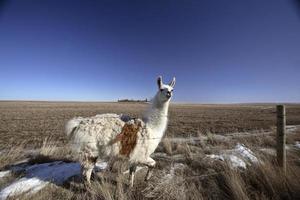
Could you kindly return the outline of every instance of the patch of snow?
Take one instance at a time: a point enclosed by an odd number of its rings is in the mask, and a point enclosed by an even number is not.
[[[231,165],[232,165],[233,168],[241,168],[246,169],[246,163],[240,158],[234,155],[228,155],[229,159],[226,160],[229,160]]]
[[[291,145],[285,145],[285,149],[288,150],[290,150],[291,149]]]
[[[10,170],[14,173],[18,174],[24,172],[25,172],[26,168],[26,167],[30,166],[27,164],[19,164],[21,165],[16,165],[11,167]]]
[[[233,168],[241,168],[246,169],[246,163],[240,158],[234,155],[228,154],[223,154],[219,155],[211,154],[212,155],[207,155],[207,157],[217,160],[225,161],[228,162],[229,166]]]
[[[239,154],[244,158],[250,160],[252,162],[256,162],[254,163],[258,162],[258,160],[254,155],[254,153],[248,148],[244,146],[246,145],[241,144],[237,144],[235,148],[235,151]]]
[[[95,172],[99,172],[107,168],[108,167],[108,163],[106,162],[97,162],[95,165],[94,170]]]
[[[18,180],[14,182],[10,185],[4,188],[0,193],[0,199],[3,200],[10,196],[17,195],[24,193],[34,193],[45,187],[50,182],[60,185],[68,179],[73,176],[80,174],[80,163],[67,163],[60,161],[55,162],[39,164],[28,166],[24,169],[25,177]]]
[[[0,171],[0,178],[2,178],[10,174],[12,172],[9,170],[5,170],[7,171]]]
[[[300,142],[298,141],[296,141],[294,147],[295,145],[295,147],[300,149]]]
[[[30,178],[33,177],[37,177],[42,180],[47,181],[51,181],[57,184],[61,184],[69,178],[69,177],[80,174],[80,164],[78,163],[66,163],[61,161],[57,161],[57,162],[38,164],[30,166],[25,170],[26,176],[26,177]]]
[[[37,192],[38,191],[47,185],[49,182],[44,181],[39,179],[40,178],[28,178],[24,177],[26,178],[22,178],[17,181],[6,187],[0,192],[0,199],[2,200],[7,199],[7,198],[12,196],[17,195],[28,192],[31,193]]]
[[[219,155],[212,154],[208,155],[206,157],[217,160],[225,161],[225,159],[223,155]]]
[[[295,132],[296,130],[300,129],[300,125],[287,125],[286,128],[286,132],[289,133]]]
[[[229,163],[230,167],[235,168],[241,168],[246,169],[247,164],[249,165],[252,163],[257,163],[258,161],[257,157],[255,156],[253,152],[242,144],[237,144],[233,150],[228,150],[218,155],[214,154],[206,155],[206,157],[216,160],[218,160],[225,161]]]

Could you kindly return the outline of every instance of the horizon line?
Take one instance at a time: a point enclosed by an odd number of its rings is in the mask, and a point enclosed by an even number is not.
[[[47,100],[27,99],[0,99],[0,102],[56,102],[69,103],[67,102],[74,103],[119,103],[149,103],[152,101],[144,102],[118,102],[118,100],[102,100],[104,101],[98,100]],[[181,101],[172,101],[171,104],[201,104],[205,105],[209,104],[213,105],[214,104],[222,104],[226,105],[226,104],[230,105],[235,104],[300,104],[300,102],[294,101],[287,101],[283,102],[279,101],[259,102],[199,102],[185,101],[187,102]]]

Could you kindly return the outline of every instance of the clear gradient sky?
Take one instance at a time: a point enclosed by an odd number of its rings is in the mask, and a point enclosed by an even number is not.
[[[300,102],[300,18],[294,3],[288,0],[205,0],[151,0],[121,1],[109,0],[102,1],[50,0],[9,0],[0,2],[0,100],[59,100],[102,101],[116,100],[120,98],[130,98],[141,99],[151,97],[156,90],[156,77],[161,74],[167,82],[175,75],[178,81],[175,88],[174,102],[220,103],[247,102]]]

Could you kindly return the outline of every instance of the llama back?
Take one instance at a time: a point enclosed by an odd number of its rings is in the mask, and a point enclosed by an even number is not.
[[[98,156],[99,153],[104,155],[108,155],[114,153],[114,151],[118,151],[118,144],[113,145],[109,145],[116,137],[121,131],[125,123],[123,115],[111,114],[102,114],[91,117],[87,118],[78,117],[71,120],[66,124],[66,133],[69,138],[71,143],[74,150],[78,152],[87,151],[94,156]]]

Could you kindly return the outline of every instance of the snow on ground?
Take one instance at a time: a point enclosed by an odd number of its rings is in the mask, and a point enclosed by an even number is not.
[[[286,128],[286,132],[288,133],[292,133],[298,130],[300,130],[300,125],[287,125]]]
[[[17,195],[24,193],[34,193],[45,187],[45,186],[51,182],[60,185],[69,178],[76,175],[80,174],[80,163],[66,163],[61,161],[57,161],[57,162],[38,164],[33,165],[25,167],[24,171],[26,176],[14,182],[10,185],[4,188],[0,193],[0,198],[1,200],[5,199],[10,196]]]
[[[300,149],[300,142],[298,141],[296,141],[294,147],[295,145],[295,147]]]
[[[237,157],[238,156],[227,154],[223,154],[219,155],[211,154],[212,155],[208,155],[206,156],[212,159],[224,161],[227,161],[230,165],[231,167],[236,168],[241,168],[246,169],[246,164],[242,159]]]
[[[2,178],[9,175],[11,172],[10,170],[5,170],[7,171],[0,171],[0,178]]]
[[[55,162],[47,163],[31,165],[22,165],[17,167],[13,167],[12,171],[24,171],[25,175],[26,176],[14,182],[0,191],[0,200],[6,199],[10,196],[17,195],[24,193],[34,193],[40,190],[50,183],[50,182],[59,185],[61,185],[72,176],[80,175],[80,164],[75,162],[69,163],[64,162],[60,161]],[[95,171],[106,169],[108,163],[102,162],[97,164],[96,162]],[[0,178],[11,172],[9,171],[2,171],[0,174]]]
[[[108,163],[106,162],[97,162],[94,168],[94,169],[95,172],[99,172],[107,168],[108,167]]]
[[[17,195],[24,193],[34,193],[40,190],[50,183],[60,185],[64,182],[71,177],[76,175],[80,175],[80,164],[75,162],[71,163],[67,163],[60,161],[55,162],[31,165],[23,164],[12,167],[11,170],[3,171],[0,172],[0,179],[12,173],[20,172],[24,172],[25,177],[15,181],[0,191],[0,200],[6,199],[10,196]],[[225,150],[218,154],[210,154],[205,157],[215,160],[227,161],[232,168],[239,168],[246,169],[247,165],[259,162],[257,158],[253,152],[243,144],[237,144],[234,149],[230,150]],[[168,139],[174,142],[191,141],[197,142],[199,140],[204,140],[206,136],[194,138],[193,137],[187,138],[170,138]],[[94,170],[97,172],[107,168],[108,164],[104,162],[100,163],[97,163]],[[173,166],[168,175],[167,173],[165,178],[166,182],[170,181],[174,174],[174,170],[179,166]],[[287,126],[287,133],[292,133],[299,129],[300,129],[300,124],[295,126]],[[228,137],[237,136],[245,136],[249,133],[236,133],[230,135],[220,136],[220,140]],[[298,141],[293,145],[297,148],[300,148],[300,142]],[[145,167],[140,167],[137,171],[144,168]],[[264,134],[269,134],[273,132],[267,132]],[[127,171],[123,173],[129,173]],[[251,135],[253,136],[253,132]]]
[[[230,167],[235,168],[241,168],[246,169],[247,164],[250,165],[252,164],[250,163],[256,163],[259,161],[258,160],[252,151],[242,144],[237,144],[233,150],[227,150],[222,153],[218,155],[212,154],[205,156],[212,159],[217,160],[225,161],[229,163]]]
[[[258,160],[255,156],[253,152],[244,145],[240,144],[237,144],[234,151],[242,156],[243,158],[255,163],[259,161]]]
[[[15,195],[19,195],[20,194],[30,192],[28,193],[33,193],[38,191],[46,186],[49,182],[47,182],[35,177],[31,178],[25,178],[27,177],[23,178],[22,178],[16,181],[10,185],[4,188],[0,193],[0,199],[3,200]]]

